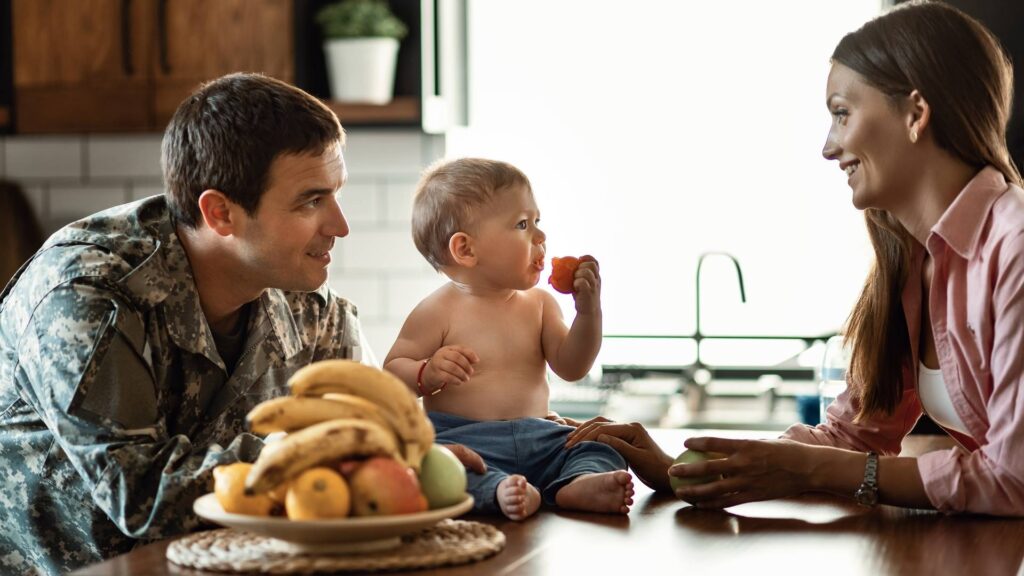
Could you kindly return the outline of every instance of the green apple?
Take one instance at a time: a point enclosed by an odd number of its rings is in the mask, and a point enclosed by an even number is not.
[[[448,449],[442,445],[434,444],[422,460],[419,479],[421,489],[429,504],[430,510],[454,505],[464,499],[467,483],[466,470],[460,460]]]
[[[723,454],[711,452],[705,452],[686,449],[674,460],[673,464],[688,464],[723,458]],[[689,486],[707,483],[720,479],[721,475],[710,475],[699,477],[682,477],[670,476],[670,484],[673,491],[677,490],[680,486]]]

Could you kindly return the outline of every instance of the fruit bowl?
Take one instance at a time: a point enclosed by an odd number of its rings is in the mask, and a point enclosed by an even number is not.
[[[368,552],[397,547],[401,544],[401,536],[429,528],[441,520],[458,516],[470,510],[473,505],[473,497],[467,494],[461,502],[451,506],[418,513],[369,517],[351,517],[342,519],[301,521],[278,517],[255,516],[229,513],[225,512],[212,492],[197,499],[193,506],[195,513],[202,518],[227,527],[276,539],[283,550],[305,553],[336,554]]]

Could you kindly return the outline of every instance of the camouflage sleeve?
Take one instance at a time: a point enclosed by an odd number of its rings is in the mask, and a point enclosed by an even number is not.
[[[35,309],[19,344],[20,370],[24,377],[24,395],[53,435],[61,457],[72,465],[60,468],[79,477],[66,480],[86,486],[94,502],[127,537],[158,538],[186,531],[199,523],[190,508],[194,498],[210,490],[210,472],[214,466],[239,460],[253,461],[263,443],[251,434],[238,434],[226,449],[218,445],[196,446],[185,435],[168,436],[163,414],[157,409],[158,397],[173,391],[158,391],[147,355],[142,319],[129,303],[101,285],[78,280],[51,291]]]
[[[313,361],[326,359],[343,358],[353,359],[366,364],[377,365],[375,356],[364,336],[358,317],[357,308],[349,301],[336,295],[330,291],[326,291],[326,305],[320,312],[320,317],[315,320],[319,325]]]

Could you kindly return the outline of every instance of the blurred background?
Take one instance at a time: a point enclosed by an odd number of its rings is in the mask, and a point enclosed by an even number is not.
[[[350,179],[340,197],[353,232],[335,246],[331,287],[356,303],[376,356],[384,358],[411,307],[445,281],[425,263],[412,244],[409,227],[412,190],[423,168],[441,157],[486,156],[513,162],[531,177],[551,255],[593,254],[601,261],[606,339],[596,367],[581,383],[563,383],[552,377],[553,408],[576,418],[601,414],[655,425],[781,429],[796,421],[815,422],[820,410],[819,385],[841,369],[825,343],[840,330],[867,273],[872,257],[861,214],[852,208],[844,174],[820,156],[830,120],[824,102],[830,52],[842,36],[890,6],[886,0],[797,0],[710,2],[658,0],[389,0],[390,12],[404,24],[385,102],[353,99],[334,92],[325,46],[334,37],[316,19],[328,0],[0,0],[0,285],[55,229],[95,211],[163,192],[159,160],[161,131],[180,100],[201,82],[234,71],[260,71],[296,84],[328,102],[347,130]],[[988,24],[1017,55],[1024,9],[1009,0],[952,1]],[[558,294],[568,319],[573,315],[572,299]],[[1010,133],[1019,160],[1020,129]]]

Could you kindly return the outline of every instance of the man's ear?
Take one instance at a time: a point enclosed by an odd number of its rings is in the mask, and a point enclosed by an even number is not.
[[[908,133],[912,135],[911,139],[915,142],[923,135],[930,124],[930,105],[920,92],[916,89],[912,91],[908,97],[907,125]]]
[[[203,221],[207,227],[219,235],[227,236],[235,232],[235,224],[233,211],[235,207],[223,193],[214,189],[207,189],[199,196],[198,203]]]
[[[470,268],[475,266],[477,262],[477,258],[473,244],[473,238],[464,232],[457,232],[450,238],[448,248],[453,261],[457,265]]]

